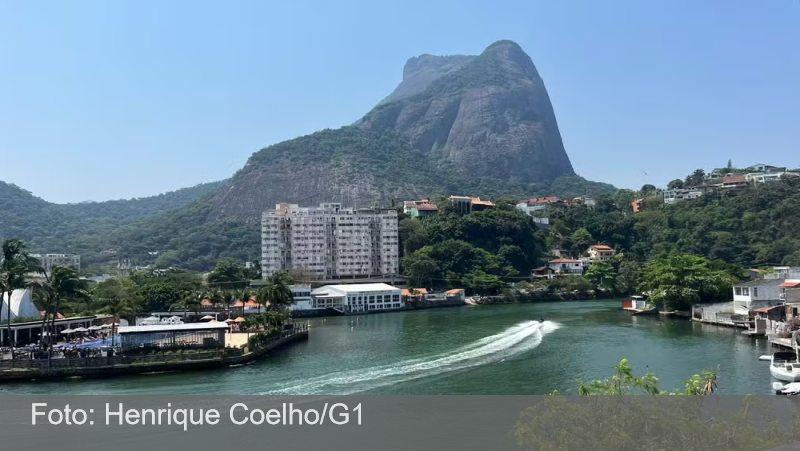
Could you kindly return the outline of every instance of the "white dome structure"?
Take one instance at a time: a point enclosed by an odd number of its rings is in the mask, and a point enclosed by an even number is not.
[[[11,321],[19,317],[42,317],[41,313],[31,301],[31,289],[16,289],[11,294],[11,299],[10,303],[11,307]],[[8,294],[3,292],[0,313],[0,321],[8,321]]]

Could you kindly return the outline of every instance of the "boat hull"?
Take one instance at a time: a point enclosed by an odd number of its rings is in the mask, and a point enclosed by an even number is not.
[[[770,372],[772,376],[776,379],[783,381],[790,382],[796,382],[800,381],[800,370],[788,370],[784,368],[770,365]]]

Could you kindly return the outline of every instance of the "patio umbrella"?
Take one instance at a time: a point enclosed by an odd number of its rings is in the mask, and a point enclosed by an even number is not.
[[[246,321],[245,318],[241,317],[237,317],[234,321],[234,322],[239,323],[245,322]]]
[[[90,326],[88,329],[89,331],[93,331],[100,330],[103,328],[100,326]]]
[[[70,334],[75,332],[75,330],[68,328],[61,331],[61,334]]]
[[[85,333],[83,332],[88,332],[88,329],[87,329],[83,327],[79,327],[81,328],[74,329],[74,332]]]
[[[199,320],[204,321],[209,321],[214,319],[214,317],[209,315],[206,315]]]
[[[100,326],[103,329],[110,328],[113,326],[110,324],[104,324]]]
[[[234,322],[234,320],[229,318],[225,320],[225,323],[230,323]]]

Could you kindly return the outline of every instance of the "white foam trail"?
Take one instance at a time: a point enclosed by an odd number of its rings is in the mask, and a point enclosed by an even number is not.
[[[527,321],[511,327],[498,334],[481,339],[452,351],[421,358],[402,361],[387,365],[333,373],[308,379],[302,382],[294,381],[261,394],[346,394],[363,391],[375,388],[494,362],[526,352],[538,346],[545,335],[559,328],[558,324],[548,321],[542,323],[535,321]]]

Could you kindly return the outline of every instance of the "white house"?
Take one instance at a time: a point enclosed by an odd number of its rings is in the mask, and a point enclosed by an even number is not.
[[[751,311],[759,308],[775,306],[782,302],[781,296],[781,286],[787,279],[768,279],[751,281],[733,285],[733,301],[734,313],[739,314],[747,314]]]
[[[402,290],[384,283],[370,283],[366,284],[334,285],[328,285],[315,289],[311,293],[313,308],[333,308],[344,313],[386,311],[404,308],[405,304],[401,296]]]
[[[583,265],[581,261],[564,258],[560,258],[554,260],[548,261],[548,266],[552,269],[557,273],[576,275],[583,275]]]
[[[667,190],[663,191],[664,204],[671,204],[676,202],[698,198],[702,196],[703,194],[702,190],[695,188],[691,188],[687,189],[677,189]]]

